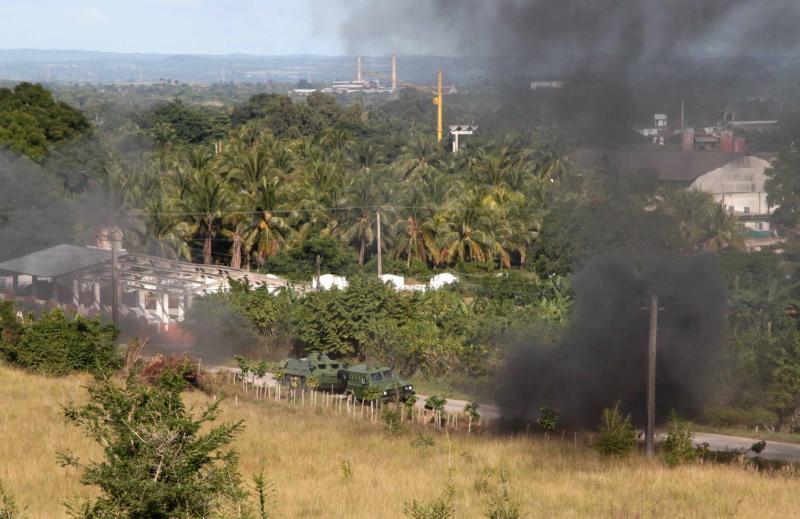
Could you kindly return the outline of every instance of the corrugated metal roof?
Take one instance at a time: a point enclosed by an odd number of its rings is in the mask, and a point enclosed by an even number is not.
[[[0,263],[0,271],[18,274],[30,275],[47,278],[58,277],[109,261],[111,257],[111,251],[76,246],[63,244],[57,246],[42,250],[25,256]]]
[[[587,171],[594,170],[606,160],[619,164],[624,170],[633,173],[638,173],[644,171],[653,171],[657,173],[659,179],[667,181],[684,182],[691,182],[703,175],[719,168],[734,161],[742,156],[741,154],[712,151],[705,151],[687,152],[679,150],[655,148],[643,149],[627,149],[616,151],[589,149],[576,150],[570,153],[569,158],[579,170]]]

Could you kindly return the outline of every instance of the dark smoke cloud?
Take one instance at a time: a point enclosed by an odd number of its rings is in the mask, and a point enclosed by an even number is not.
[[[409,2],[377,2],[373,0],[347,1],[342,31],[347,47],[352,53],[389,52],[470,56],[509,59],[518,64],[558,67],[563,72],[572,73],[587,67],[597,72],[618,74],[625,71],[607,67],[627,67],[633,64],[700,56],[719,57],[759,56],[766,53],[793,54],[800,41],[800,33],[795,27],[800,11],[800,3],[794,0],[444,0]]]
[[[657,415],[663,418],[673,409],[685,416],[695,416],[700,412],[721,357],[726,299],[725,285],[714,257],[664,258],[643,260],[639,263],[619,256],[602,256],[594,259],[574,278],[575,306],[573,325],[558,344],[551,346],[538,344],[534,336],[520,345],[498,378],[497,403],[505,408],[519,410],[521,416],[534,417],[541,405],[560,409],[565,424],[575,426],[592,426],[598,423],[602,408],[621,400],[625,410],[632,413],[639,424],[643,422],[649,322],[647,308],[652,290],[656,290],[664,310],[659,315],[657,370]]]

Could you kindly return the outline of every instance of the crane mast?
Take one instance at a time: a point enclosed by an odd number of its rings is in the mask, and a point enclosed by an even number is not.
[[[441,142],[443,138],[443,74],[440,69],[437,74],[437,83],[436,87],[421,85],[398,79],[396,79],[396,76],[392,78],[393,82],[400,86],[417,90],[433,96],[433,103],[437,108],[437,142]],[[379,78],[388,79],[385,74],[370,72],[368,74]]]

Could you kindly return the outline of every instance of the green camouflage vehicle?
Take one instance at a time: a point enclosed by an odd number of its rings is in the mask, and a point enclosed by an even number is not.
[[[363,400],[370,387],[375,387],[380,391],[382,400],[397,400],[404,401],[414,393],[413,385],[398,377],[392,368],[362,365],[350,366],[339,371],[340,384],[344,386],[344,393],[353,395],[355,399]]]
[[[282,361],[278,366],[282,376],[279,382],[286,386],[295,387],[305,387],[310,377],[315,378],[317,388],[324,390],[339,391],[343,389],[339,373],[343,366],[340,362],[331,359],[325,354],[313,353],[305,358],[288,358]]]

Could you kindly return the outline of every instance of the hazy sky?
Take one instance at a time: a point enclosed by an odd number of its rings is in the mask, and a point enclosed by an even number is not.
[[[348,0],[0,0],[0,48],[69,49],[125,52],[212,54],[247,53],[258,54],[286,54],[295,53],[342,54],[346,50],[338,35],[343,15],[335,4]]]

